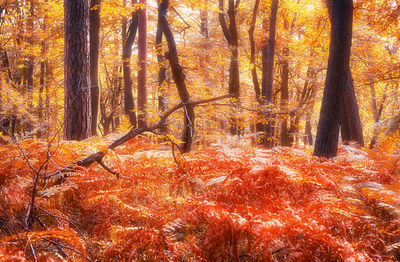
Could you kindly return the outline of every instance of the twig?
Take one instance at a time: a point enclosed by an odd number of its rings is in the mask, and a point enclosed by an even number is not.
[[[112,174],[114,174],[119,180],[119,173],[110,169],[109,167],[105,165],[103,161],[98,161],[99,165],[104,168],[104,169]]]
[[[55,241],[51,240],[47,238],[45,238],[43,239],[49,242],[54,245],[64,258],[65,257],[69,257],[68,254],[61,248],[65,248],[70,249],[69,247],[61,244]],[[79,253],[80,255],[82,254],[78,251],[75,252]]]
[[[181,149],[168,135],[164,133],[160,133],[152,132],[153,133],[156,135],[161,135],[165,137],[171,144],[172,154],[175,162],[179,168],[180,169],[185,173],[187,172],[182,168],[182,167],[178,161],[175,154],[175,146],[177,147],[181,154],[184,159],[186,160],[183,153]]]
[[[29,243],[31,251],[35,262],[37,262],[37,259],[35,251],[33,247],[32,242],[30,245]]]

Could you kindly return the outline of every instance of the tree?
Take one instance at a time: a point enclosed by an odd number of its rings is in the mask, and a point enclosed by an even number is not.
[[[289,55],[289,48],[285,45],[283,52],[281,62],[281,106],[284,111],[286,110],[289,98],[289,63],[288,59]],[[292,144],[290,140],[289,133],[287,125],[287,119],[286,117],[282,120],[281,129],[281,145],[284,146],[291,146]],[[284,21],[284,27],[285,31],[289,31],[289,22],[285,16]]]
[[[259,80],[258,80],[256,64],[256,44],[254,38],[254,33],[257,17],[258,9],[260,1],[261,0],[256,0],[255,3],[252,14],[252,18],[248,32],[249,33],[250,49],[250,58],[251,68],[252,80],[256,97],[256,99],[259,103],[261,105],[262,103],[260,93]]]
[[[263,55],[263,77],[262,90],[261,94],[263,98],[263,102],[266,104],[272,103],[273,85],[274,57],[275,53],[275,43],[276,27],[277,15],[279,0],[272,0],[269,26],[269,30],[268,43],[264,48]],[[273,117],[271,113],[267,113],[266,116],[268,124],[264,124],[264,134],[263,143],[267,148],[271,148],[274,144],[273,137],[273,127],[271,119]]]
[[[350,53],[351,52],[353,9],[353,4],[352,0],[328,0],[327,2],[331,23],[331,32],[327,73],[325,83],[323,98],[318,125],[314,151],[314,156],[329,157],[333,157],[337,155],[338,137],[344,98],[346,90],[346,85],[348,77]]]
[[[136,127],[137,123],[136,114],[134,110],[135,104],[133,97],[132,90],[132,82],[131,75],[130,60],[132,52],[132,47],[136,36],[138,24],[138,12],[137,10],[132,13],[132,18],[128,30],[127,29],[127,24],[126,19],[123,19],[122,26],[122,55],[123,67],[124,89],[124,112],[128,117],[131,125]],[[123,5],[126,6],[126,0],[123,0]]]
[[[169,61],[171,67],[173,78],[175,82],[179,96],[183,104],[184,114],[184,125],[182,133],[182,137],[183,143],[181,147],[183,152],[190,152],[192,144],[194,135],[194,122],[195,118],[193,105],[189,103],[190,101],[190,97],[186,85],[185,81],[185,77],[182,66],[180,65],[177,51],[176,44],[174,37],[170,28],[166,17],[168,9],[169,4],[169,0],[163,0],[159,6],[159,15],[158,19],[162,27],[162,30],[167,42],[169,51],[167,54],[167,58]]]
[[[147,0],[140,0],[141,8],[138,12],[138,27],[139,31],[138,40],[138,68],[139,66],[138,77],[138,127],[146,126],[146,115],[147,93],[146,83],[147,65]]]
[[[90,25],[90,78],[91,87],[90,85],[91,99],[91,106],[92,118],[91,125],[92,135],[97,135],[97,127],[99,107],[99,98],[100,100],[99,91],[99,58],[100,36],[100,20],[101,0],[91,0],[90,3],[89,19]]]
[[[361,124],[357,102],[354,87],[352,75],[349,69],[346,84],[346,89],[344,97],[343,105],[344,107],[342,112],[341,121],[341,133],[342,141],[346,142],[353,141],[357,142],[360,146],[364,146],[364,142]]]
[[[229,94],[236,100],[238,100],[234,102],[239,102],[240,92],[239,64],[239,56],[238,33],[236,21],[237,7],[239,5],[240,1],[229,0],[228,9],[227,13],[229,20],[229,29],[225,21],[224,8],[224,0],[219,0],[219,6],[220,10],[219,15],[219,22],[226,40],[230,47],[231,56],[230,56],[229,79]],[[233,116],[230,121],[230,127],[231,135],[239,135],[239,129],[237,125],[237,119]]]
[[[163,33],[160,18],[157,19],[156,42],[157,61],[158,65],[158,94],[159,92],[158,99],[158,108],[160,113],[162,113],[166,111],[167,107],[167,95],[165,91],[165,86],[164,86],[166,79],[166,71],[167,71],[165,58],[163,54],[162,41]],[[167,133],[167,125],[166,125],[159,129],[161,133]]]
[[[88,1],[82,0],[65,0],[64,5],[65,50],[64,63],[64,90],[65,103],[64,116],[64,137],[68,140],[81,140],[91,136],[91,114],[89,66],[89,8]]]

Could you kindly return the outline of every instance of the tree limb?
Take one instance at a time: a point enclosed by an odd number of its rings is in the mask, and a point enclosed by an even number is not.
[[[227,94],[222,96],[206,99],[195,101],[189,101],[184,103],[180,103],[176,105],[163,114],[160,118],[159,122],[152,126],[146,126],[139,128],[133,128],[126,133],[122,136],[107,146],[107,149],[113,149],[123,144],[133,138],[145,132],[152,132],[164,126],[168,117],[179,109],[185,106],[189,105],[194,106],[202,104],[216,101],[231,97],[231,95]],[[106,153],[102,151],[99,151],[95,153],[86,157],[66,167],[49,174],[43,177],[47,179],[61,172],[72,172],[76,171],[77,167],[86,167],[96,162],[100,164],[104,168],[102,161]],[[110,173],[115,174],[115,170]],[[106,168],[106,170],[110,172],[110,171]]]

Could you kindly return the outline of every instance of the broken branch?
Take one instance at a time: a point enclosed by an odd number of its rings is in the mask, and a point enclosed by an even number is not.
[[[194,106],[202,104],[216,101],[232,97],[228,94],[222,96],[206,99],[195,101],[190,101],[183,103],[183,102],[176,105],[163,114],[160,118],[159,122],[152,126],[147,126],[139,128],[134,128],[130,130],[121,137],[117,139],[109,145],[108,144],[107,149],[113,149],[123,144],[133,138],[145,132],[152,132],[164,126],[168,117],[179,109],[187,105]],[[118,174],[114,171],[110,172],[111,171],[102,161],[106,153],[100,151],[80,160],[73,164],[56,171],[50,174],[48,174],[43,178],[47,179],[61,172],[71,172],[75,171],[78,166],[86,167],[96,162],[98,163],[109,172],[115,175]]]

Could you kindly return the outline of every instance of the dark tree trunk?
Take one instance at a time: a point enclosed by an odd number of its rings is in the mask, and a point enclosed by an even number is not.
[[[379,121],[380,121],[382,112],[383,111],[384,103],[386,99],[386,93],[384,94],[380,103],[379,110],[377,104],[375,88],[372,79],[371,81],[370,87],[371,95],[371,101],[373,113],[374,121],[376,125]],[[375,148],[377,141],[378,137],[378,133],[376,129],[377,128],[375,128],[373,136],[370,143],[369,148],[371,149]]]
[[[27,66],[26,77],[26,89],[28,93],[28,100],[29,108],[32,108],[33,92],[34,78],[33,80],[34,66],[34,57],[31,53],[28,56]],[[34,1],[32,0],[30,2],[30,14],[28,20],[28,24],[27,28],[28,30],[28,34],[27,41],[30,47],[32,48],[34,44],[33,36],[34,34]]]
[[[135,105],[132,92],[132,81],[131,74],[130,61],[132,50],[133,43],[135,39],[138,25],[138,15],[136,10],[132,15],[132,19],[130,23],[128,31],[127,30],[127,24],[126,19],[123,20],[122,27],[122,46],[123,73],[124,83],[124,112],[128,117],[131,125],[136,127],[137,123],[136,113],[134,112]],[[122,4],[126,5],[126,0],[124,0]]]
[[[344,97],[346,90],[346,81],[348,77],[350,53],[351,51],[352,27],[353,7],[352,0],[328,0],[328,8],[330,11],[331,31],[329,55],[327,72],[323,97],[314,151],[314,156],[327,157],[333,157],[337,155],[339,129]]]
[[[50,63],[47,62],[46,65],[46,77],[48,81],[45,86],[45,118],[47,127],[50,127],[50,115],[51,111],[50,102],[50,90],[49,86],[51,82],[51,79],[53,79],[52,74],[52,68],[50,64]]]
[[[146,83],[147,63],[147,0],[140,0],[139,2],[144,7],[138,10],[138,43],[138,68],[139,66],[138,77],[138,128],[146,126],[146,115],[147,93]]]
[[[269,27],[269,33],[268,42],[265,48],[265,53],[263,67],[264,80],[262,87],[262,96],[265,104],[268,104],[272,102],[273,86],[274,59],[275,49],[275,41],[276,29],[277,15],[279,0],[272,0]],[[264,125],[264,133],[263,144],[268,148],[272,148],[274,145],[274,140],[273,119],[273,115],[270,113],[266,113],[266,120],[268,123]]]
[[[163,55],[162,40],[163,33],[162,31],[160,19],[158,19],[156,35],[156,47],[158,67],[158,94],[159,92],[158,99],[158,104],[159,112],[162,114],[166,111],[167,107],[166,108],[167,104],[166,83],[166,63],[165,59]],[[167,133],[168,129],[166,125],[159,129],[161,133]]]
[[[249,31],[250,49],[251,54],[250,55],[250,62],[252,66],[251,68],[252,80],[256,99],[261,107],[263,103],[261,95],[261,91],[259,83],[259,81],[257,73],[256,58],[256,49],[254,37],[254,33],[257,16],[260,0],[256,0],[255,5],[253,9],[252,18],[250,25]],[[258,133],[263,131],[263,124],[261,123],[256,123],[255,129],[252,130]]]
[[[42,59],[40,62],[40,67],[39,86],[39,90],[38,111],[38,117],[39,123],[37,135],[38,138],[41,138],[44,125],[43,122],[43,95],[44,87],[46,84],[45,80],[46,72],[46,67],[47,61],[46,56],[47,46],[46,48],[46,43],[43,39],[42,44],[41,51]]]
[[[238,43],[238,34],[236,21],[235,0],[229,0],[228,9],[227,13],[229,20],[229,29],[226,23],[224,15],[224,0],[219,0],[219,6],[221,10],[219,14],[219,22],[225,37],[230,47],[231,54],[230,58],[229,77],[229,93],[232,98],[236,99],[235,103],[239,103],[240,91],[239,64],[239,60]],[[240,130],[237,124],[237,117],[232,116],[230,120],[230,129],[231,135],[239,135]],[[240,2],[236,2],[237,5]]]
[[[346,88],[343,105],[343,109],[341,119],[341,129],[342,141],[345,142],[353,141],[358,143],[359,145],[364,146],[364,142],[361,124],[354,87],[353,81],[350,69],[349,68],[346,84]]]
[[[88,1],[84,0],[64,0],[64,14],[65,34],[64,83],[65,89],[64,136],[66,140],[81,140],[91,136],[91,117],[90,94],[89,61],[89,8]]]
[[[289,97],[289,60],[288,62],[289,54],[289,49],[286,45],[283,50],[282,58],[281,63],[282,68],[281,69],[281,105],[283,112],[287,113],[287,108]],[[281,131],[281,145],[284,146],[291,146],[292,144],[290,140],[290,138],[287,123],[288,125],[287,117],[282,118]],[[289,23],[287,19],[285,17],[284,22],[284,28],[286,31],[289,30]]]
[[[206,9],[204,10],[202,10],[200,16],[201,20],[200,31],[201,35],[205,37],[207,39],[209,38],[208,21],[208,10]]]
[[[261,93],[257,74],[256,59],[256,50],[254,37],[254,33],[257,16],[259,3],[260,3],[260,0],[256,0],[252,15],[252,19],[250,25],[249,31],[250,49],[251,47],[250,53],[251,51],[250,57],[251,71],[253,84],[256,97],[256,99],[259,103],[261,106],[262,102],[261,97],[260,93]]]
[[[162,29],[166,39],[168,46],[169,51],[167,57],[170,63],[173,77],[176,85],[178,93],[182,102],[185,103],[189,102],[190,97],[185,83],[185,76],[182,68],[179,61],[175,40],[168,23],[166,16],[168,9],[169,4],[169,0],[163,0],[159,6],[159,20],[162,26]],[[183,106],[184,112],[184,123],[183,134],[182,141],[183,139],[182,152],[189,152],[191,149],[194,133],[194,112],[193,105],[189,104]]]
[[[287,107],[289,96],[288,84],[289,76],[289,64],[287,58],[288,52],[287,48],[284,53],[284,58],[282,62],[281,81],[282,81],[281,86],[281,106],[285,113],[287,112]],[[287,124],[287,117],[284,117],[282,121],[281,130],[281,145],[284,146],[291,146],[291,143],[288,129]]]
[[[99,59],[100,37],[100,20],[101,0],[91,0],[90,4],[89,18],[90,22],[90,81],[91,85],[90,89],[91,93],[91,108],[92,116],[91,127],[92,135],[97,135],[97,127],[99,108],[99,91],[100,93],[99,84]]]
[[[307,145],[313,145],[312,129],[311,120],[311,115],[307,115],[306,118],[305,135],[304,144]]]

